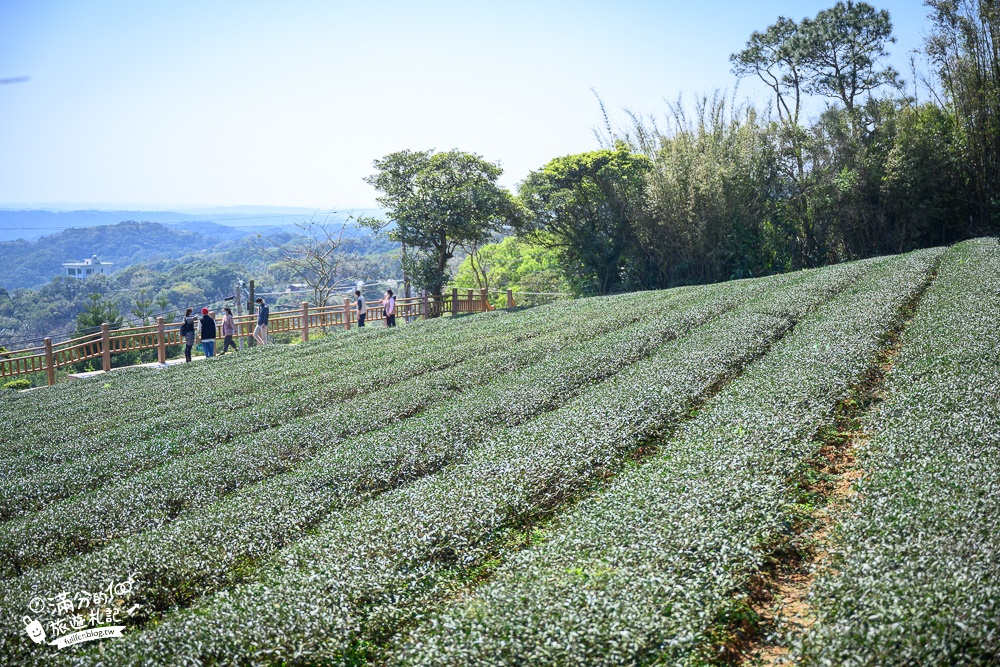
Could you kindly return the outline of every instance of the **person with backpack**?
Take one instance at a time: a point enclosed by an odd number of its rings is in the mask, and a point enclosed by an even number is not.
[[[195,337],[195,324],[196,318],[192,315],[193,309],[187,307],[179,332],[185,343],[184,353],[186,362],[191,362],[191,352],[194,345]]]
[[[215,346],[215,341],[217,333],[217,329],[215,319],[210,313],[209,309],[206,307],[201,309],[201,337],[203,350],[206,358],[210,358],[214,356]]]
[[[252,335],[258,344],[262,346],[267,344],[267,329],[269,318],[269,308],[262,297],[258,297],[255,301],[258,305],[257,320],[257,324]]]
[[[382,302],[384,308],[385,320],[385,326],[390,327],[395,327],[395,310],[396,300],[392,290],[390,289],[386,291],[386,292]]]
[[[220,356],[225,354],[228,350],[230,346],[236,351],[237,346],[233,340],[233,337],[236,333],[234,318],[230,307],[224,307],[224,315],[221,324],[220,329],[224,339],[224,345]]]
[[[356,309],[358,327],[364,327],[367,313],[367,308],[365,299],[359,289],[355,291],[356,299],[355,305]]]

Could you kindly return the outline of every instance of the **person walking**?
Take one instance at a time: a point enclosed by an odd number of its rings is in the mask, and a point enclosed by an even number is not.
[[[195,326],[196,318],[192,315],[193,309],[187,307],[180,329],[180,333],[185,343],[184,353],[186,362],[192,362],[191,354],[195,339]]]
[[[395,310],[396,300],[392,290],[390,289],[386,291],[386,292],[382,302],[384,308],[385,318],[385,326],[390,327],[395,327]]]
[[[356,307],[358,327],[364,327],[366,318],[367,310],[365,299],[360,291],[356,289],[355,293],[356,297],[356,301],[355,305]]]
[[[214,356],[215,348],[215,341],[217,334],[217,329],[215,320],[207,307],[201,309],[201,337],[203,350],[206,358],[210,358]]]
[[[238,348],[233,339],[236,332],[234,318],[230,307],[224,307],[224,313],[220,327],[221,333],[224,338],[224,347],[219,356],[226,354],[230,346],[235,350]]]
[[[267,344],[267,330],[269,318],[269,308],[262,297],[258,297],[255,301],[258,305],[257,324],[252,335],[258,344],[263,346]]]

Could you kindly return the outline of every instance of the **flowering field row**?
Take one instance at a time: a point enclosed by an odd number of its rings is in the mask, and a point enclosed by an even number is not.
[[[436,369],[445,368],[501,350],[552,329],[578,332],[567,326],[578,314],[566,309],[555,313],[545,329],[538,314],[516,319],[504,314],[485,319],[475,337],[464,334],[465,326],[437,327],[432,336],[379,339],[360,338],[355,350],[337,346],[329,357],[312,353],[289,361],[287,354],[235,360],[206,382],[203,368],[178,369],[149,378],[149,371],[135,370],[110,376],[115,392],[138,385],[153,404],[121,406],[114,420],[119,426],[102,432],[95,424],[96,417],[84,421],[95,429],[69,442],[58,440],[43,446],[19,439],[23,450],[0,461],[0,520],[91,488],[132,471],[145,469],[299,418]],[[74,400],[99,400],[104,390],[89,383],[74,395]],[[606,320],[594,319],[597,330],[612,328]],[[124,410],[137,414],[135,420],[120,419]],[[241,395],[238,387],[256,378],[257,387],[248,384]],[[593,328],[581,327],[577,335],[585,337]],[[643,314],[632,308],[627,321]],[[46,395],[38,400],[44,405],[54,399]]]
[[[888,379],[887,398],[865,426],[875,435],[859,455],[858,466],[865,471],[854,506],[840,529],[832,570],[818,581],[814,597],[817,621],[805,642],[805,663],[823,665],[995,665],[1000,655],[1000,405],[1000,249],[994,239],[964,243],[944,259],[939,276],[903,337],[900,356]]]
[[[545,334],[525,339],[519,327],[504,339],[506,350],[489,349],[463,364],[433,373],[416,375],[415,379],[338,404],[316,415],[262,431],[113,482],[88,493],[47,505],[44,509],[0,524],[0,575],[9,576],[75,552],[91,550],[116,539],[166,523],[181,513],[201,507],[227,494],[283,472],[350,437],[360,436],[348,449],[370,451],[383,439],[398,440],[397,429],[383,432],[386,421],[410,415],[494,375],[508,373],[559,351],[561,347],[610,327],[605,321],[594,319],[579,326],[548,329]],[[617,362],[612,342],[600,348],[608,360],[587,370],[597,376],[607,368],[614,369],[644,353],[645,348],[663,341],[664,325],[656,307],[642,315],[640,330]],[[402,430],[419,433],[429,419],[447,427],[461,420],[452,414],[465,412],[466,421],[476,418],[476,398],[448,402],[414,425],[403,425]],[[36,497],[50,490],[49,486],[35,485],[36,477],[18,481],[22,497]],[[686,324],[693,313],[664,305],[665,316]],[[724,310],[739,291],[726,290],[714,301],[716,311]],[[705,292],[700,290],[671,300],[681,306]],[[517,407],[524,398],[516,393],[503,397]],[[562,372],[555,362],[549,373],[562,380]],[[493,397],[488,387],[477,392],[477,396]],[[43,480],[57,487],[60,478],[49,477]],[[519,376],[516,380],[520,386],[532,386]],[[658,307],[663,298],[651,300]]]
[[[355,661],[386,633],[392,633],[402,621],[418,617],[425,605],[450,590],[450,581],[485,561],[509,538],[510,530],[559,509],[562,504],[626,462],[635,450],[654,436],[667,434],[719,385],[764,353],[802,317],[879,265],[875,261],[798,274],[778,288],[660,347],[654,354],[578,395],[566,406],[487,436],[477,447],[467,450],[460,462],[372,499],[331,514],[311,532],[265,561],[247,582],[166,615],[159,623],[105,648],[104,656],[93,650],[77,655],[80,662],[103,661],[111,664],[300,661]]]
[[[467,601],[429,619],[394,657],[397,663],[437,665],[557,663],[579,665],[644,664],[657,661],[674,664],[713,660],[712,633],[742,611],[744,603],[736,594],[762,564],[769,544],[775,543],[793,521],[790,509],[798,471],[819,447],[812,436],[830,421],[834,407],[874,364],[883,336],[928,277],[936,254],[924,252],[889,260],[852,288],[800,322],[795,331],[710,402],[646,463],[617,477],[606,491],[582,502],[553,526],[548,540],[511,558],[492,581]]]
[[[108,441],[110,433],[96,439],[106,447],[93,455],[60,464],[49,463],[36,473],[7,470],[0,484],[0,517],[7,518],[28,510],[38,510],[56,501],[107,484],[120,484],[136,471],[155,469],[148,474],[161,476],[160,466],[193,454],[210,461],[216,457],[216,448],[250,447],[256,433],[275,429],[274,420],[261,415],[263,410],[302,432],[310,429],[310,411],[319,422],[338,422],[345,434],[373,429],[421,409],[435,400],[479,383],[481,379],[496,373],[511,372],[566,345],[652,316],[658,309],[676,306],[709,291],[702,288],[669,297],[654,296],[646,301],[649,308],[634,308],[620,298],[604,300],[603,306],[629,308],[621,318],[586,317],[598,309],[592,302],[576,313],[563,312],[546,321],[537,316],[514,319],[508,315],[484,319],[481,335],[459,334],[459,340],[433,332],[434,343],[407,348],[398,362],[382,368],[338,363],[343,370],[334,386],[359,390],[349,401],[318,398],[298,384],[285,383],[280,396],[260,396],[258,408],[229,410],[225,403],[207,404],[205,416],[191,410],[191,421],[181,428],[159,432],[147,439],[122,428],[123,442]],[[437,374],[439,390],[431,394],[407,390],[410,384],[427,387],[426,374],[443,367]],[[319,375],[332,363],[314,355],[306,364]],[[21,457],[16,463],[42,463],[33,457]],[[146,413],[154,424],[162,425],[157,413]],[[318,443],[305,440],[305,450]],[[493,358],[499,353],[510,359]],[[309,408],[298,408],[299,403],[308,404]],[[182,375],[175,382],[186,382]]]
[[[476,345],[517,327],[525,337],[536,335],[547,326],[565,326],[581,315],[598,315],[617,305],[627,320],[639,300],[636,294],[584,302],[574,309],[569,303],[555,304],[545,313],[527,312],[514,317],[502,311],[476,317],[434,320],[392,330],[376,327],[340,333],[303,345],[248,349],[242,353],[213,359],[210,371],[195,364],[173,368],[166,374],[143,369],[124,369],[88,382],[69,382],[43,392],[5,395],[0,404],[0,422],[18,433],[18,438],[0,442],[0,470],[6,473],[8,459],[26,457],[27,462],[57,463],[101,451],[114,439],[145,439],[191,427],[195,420],[235,411],[265,409],[250,427],[264,428],[336,400],[346,399],[367,389],[407,378],[408,358],[447,348],[455,353],[450,357],[437,356],[437,367],[455,362],[464,348],[475,352]],[[287,398],[289,393],[301,394],[299,402],[267,410],[274,399]],[[45,417],[58,414],[62,427],[53,431]],[[476,334],[465,333],[470,325]],[[124,417],[141,415],[141,420]]]
[[[661,345],[788,280],[781,278],[680,293],[641,321],[605,335],[558,350],[568,340],[550,340],[551,356],[516,373],[504,375],[455,399],[431,407],[423,413],[384,430],[331,444],[337,424],[311,423],[309,433],[296,435],[327,443],[317,456],[294,470],[236,492],[220,501],[187,511],[160,528],[115,541],[103,549],[35,570],[7,582],[0,608],[14,613],[33,592],[66,585],[87,590],[108,573],[124,569],[139,576],[145,584],[136,599],[154,612],[239,579],[248,564],[297,537],[335,507],[344,506],[439,469],[503,427],[516,425],[567,401],[581,389],[617,373],[656,350]],[[287,427],[274,431],[275,442],[258,441],[240,458],[235,458],[214,470],[231,481],[241,467],[252,472],[280,460],[267,447],[281,444]],[[196,497],[208,498],[204,482],[187,475],[173,475],[160,481],[160,489],[174,485],[175,493],[186,492],[189,504]],[[524,347],[488,357],[497,372],[532,352]],[[22,529],[9,540],[21,540],[22,553],[37,558],[39,542]],[[147,516],[163,503],[147,490],[136,515]],[[49,524],[53,535],[63,534],[65,524]],[[15,634],[4,638],[17,648],[25,648]],[[80,512],[73,520],[87,522],[88,512]],[[427,383],[437,382],[428,374]]]
[[[66,382],[42,392],[5,395],[0,404],[0,421],[18,434],[18,439],[0,442],[0,460],[27,454],[42,455],[51,446],[70,445],[85,450],[108,431],[131,427],[137,435],[144,435],[146,430],[167,427],[188,410],[210,400],[237,395],[266,394],[270,386],[296,381],[315,382],[314,373],[320,368],[311,368],[310,361],[315,355],[347,359],[348,349],[371,349],[374,345],[397,346],[414,334],[401,327],[398,334],[374,328],[366,332],[344,333],[294,347],[273,346],[264,351],[253,347],[233,356],[218,356],[212,363],[216,372],[207,379],[204,367],[183,366],[172,368],[170,373],[162,374],[139,368],[123,369],[88,382]],[[440,328],[444,335],[464,327],[466,317],[446,326],[436,321],[420,327]],[[45,418],[57,414],[61,421],[59,430],[50,429]],[[134,424],[126,415],[149,415]],[[151,426],[154,415],[163,420],[158,427]],[[163,409],[169,403],[172,410]]]

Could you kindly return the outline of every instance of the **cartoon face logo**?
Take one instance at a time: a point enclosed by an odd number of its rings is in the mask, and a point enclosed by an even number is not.
[[[26,616],[22,619],[26,626],[25,630],[28,635],[36,644],[40,644],[44,642],[46,636],[41,623],[37,619],[33,620],[30,616]]]

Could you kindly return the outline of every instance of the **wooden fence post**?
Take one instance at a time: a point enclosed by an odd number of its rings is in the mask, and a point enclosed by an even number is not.
[[[242,293],[240,284],[238,281],[235,285],[235,302],[237,310],[237,317],[241,318],[243,314],[242,301]],[[239,351],[243,352],[244,338],[241,334],[242,324],[237,327],[236,336],[239,347]]]
[[[55,378],[54,357],[51,338],[44,338],[45,361],[47,376],[47,382],[50,386],[55,384]]]
[[[255,290],[255,280],[251,279],[249,282],[249,296],[247,306],[247,311],[248,315],[253,315],[256,313]],[[252,328],[251,333],[247,338],[247,343],[248,347],[253,347],[257,345],[256,341],[252,334]]]
[[[488,303],[488,293],[487,288],[481,288],[480,293],[480,300],[479,309],[481,312],[485,312],[489,310]]]
[[[467,312],[471,313],[476,310],[474,302],[473,289],[469,288],[467,291]]]
[[[350,330],[351,320],[350,299],[346,297],[343,300],[343,306],[344,310],[343,314],[343,318],[345,330]]]
[[[457,316],[459,311],[458,308],[458,289],[453,287],[452,292],[452,305],[451,312],[452,316]]]
[[[101,324],[102,348],[102,360],[103,370],[106,372],[111,370],[110,330],[110,324],[106,322]]]
[[[166,339],[164,318],[161,316],[156,318],[157,330],[157,357],[160,364],[166,364]]]
[[[515,306],[512,289],[506,289],[506,296],[507,300],[506,307],[508,309],[514,308]]]
[[[427,320],[429,316],[429,307],[427,289],[421,290],[422,308],[421,319]]]
[[[309,334],[309,325],[308,302],[304,300],[301,304],[301,328],[302,342],[307,342]]]

